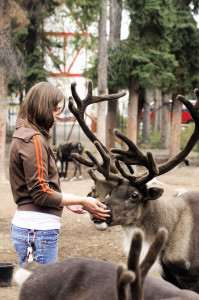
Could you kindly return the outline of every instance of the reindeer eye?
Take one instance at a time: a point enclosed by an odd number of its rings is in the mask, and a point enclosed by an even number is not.
[[[131,200],[132,202],[136,202],[137,201],[139,196],[137,192],[134,192],[130,195],[129,200]]]

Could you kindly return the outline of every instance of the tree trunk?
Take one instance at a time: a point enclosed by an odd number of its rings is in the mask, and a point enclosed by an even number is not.
[[[176,155],[180,152],[180,148],[181,130],[181,119],[182,113],[181,115],[182,109],[182,105],[180,101],[174,101],[173,103],[172,120],[171,135],[170,154],[170,158],[174,157]]]
[[[122,0],[110,0],[110,34],[109,43],[112,48],[119,39],[120,41],[121,29],[122,11]]]
[[[100,16],[99,25],[99,35],[98,56],[98,91],[99,95],[102,95],[107,93],[107,38],[106,34],[107,14],[107,0],[101,0],[102,12]],[[99,103],[97,105],[97,136],[100,141],[104,144],[106,143],[106,113],[107,105],[106,100],[105,102]]]
[[[106,146],[108,150],[115,147],[115,137],[113,133],[114,128],[118,128],[118,101],[116,100],[114,101],[109,101],[108,104],[108,108],[106,124]],[[109,90],[110,95],[111,94],[116,92],[112,90]]]
[[[122,0],[110,0],[110,33],[109,44],[111,48],[116,44],[118,40],[120,40],[121,29],[122,9]],[[117,100],[115,101],[109,101],[108,104],[108,110],[106,124],[107,128],[106,137],[106,145],[107,149],[109,149],[115,147],[115,138],[113,133],[113,129],[117,127],[118,127],[118,102]],[[117,90],[109,90],[109,93],[116,93],[119,91]]]
[[[163,103],[162,110],[162,127],[161,144],[161,149],[169,149],[170,145],[170,134],[171,130],[170,113],[170,109],[169,96],[164,90],[162,93],[162,105]]]
[[[9,61],[8,56],[10,52],[10,17],[9,12],[10,8],[8,0],[1,0],[0,3],[0,98],[1,102],[0,119],[0,181],[2,182],[6,180],[5,169],[5,153],[6,131],[6,119],[7,99],[8,86],[9,66]]]
[[[129,96],[128,111],[127,130],[127,137],[131,139],[135,144],[137,144],[138,132],[138,90],[139,84],[137,79],[131,79],[129,85]]]
[[[156,132],[161,131],[162,124],[161,119],[162,121],[162,94],[160,89],[156,88],[155,90],[154,105],[154,109],[153,126],[153,130]]]
[[[142,114],[143,109],[144,110],[145,94],[145,90],[143,88],[141,89],[140,87],[139,91],[138,100],[138,128],[137,126],[138,130],[140,130],[140,126]]]
[[[144,110],[143,121],[143,130],[142,135],[143,143],[150,142],[150,97],[151,93],[149,89],[146,89],[145,92]]]

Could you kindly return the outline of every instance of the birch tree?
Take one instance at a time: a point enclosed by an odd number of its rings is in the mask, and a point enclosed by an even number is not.
[[[170,146],[170,137],[171,131],[170,114],[170,104],[169,102],[170,98],[167,90],[165,89],[163,89],[162,94],[162,127],[161,144],[161,149],[168,149]]]
[[[5,151],[6,129],[6,121],[7,103],[8,83],[11,53],[10,48],[10,32],[11,26],[9,10],[10,12],[10,4],[8,0],[1,0],[0,3],[0,103],[1,107],[0,112],[0,181],[2,182],[6,180],[5,169]]]
[[[180,151],[181,132],[181,119],[182,105],[180,101],[174,100],[173,104],[172,117],[171,135],[170,152],[170,156],[171,158],[178,154]]]
[[[120,39],[121,31],[122,9],[122,0],[110,0],[110,32],[109,43],[110,51],[111,51]],[[113,133],[113,129],[117,127],[118,127],[118,101],[109,101],[108,104],[107,120],[106,125],[107,126],[106,145],[108,149],[115,147],[115,139]],[[110,94],[119,92],[117,88],[116,91],[114,88],[109,88],[109,92]],[[110,75],[111,77],[111,71],[110,73],[109,71]]]
[[[98,52],[98,94],[101,95],[106,94],[107,90],[107,35],[106,31],[107,17],[107,0],[101,0],[101,11],[99,21],[99,31]],[[103,103],[98,103],[97,112],[97,136],[102,143],[105,144],[106,142],[106,112],[107,106],[106,102],[101,102]]]
[[[149,143],[150,141],[150,101],[151,93],[150,89],[145,89],[145,96],[144,107],[143,124],[143,131],[142,133],[143,143]]]

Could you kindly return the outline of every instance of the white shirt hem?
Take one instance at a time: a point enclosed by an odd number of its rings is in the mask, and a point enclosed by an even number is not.
[[[61,225],[60,221],[60,217],[50,214],[43,213],[31,211],[19,211],[17,210],[13,218],[12,223],[14,225],[23,228],[37,230],[45,230],[60,229]]]

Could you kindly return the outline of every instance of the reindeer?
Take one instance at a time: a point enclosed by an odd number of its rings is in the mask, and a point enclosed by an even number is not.
[[[191,291],[186,290],[182,290],[163,280],[152,276],[147,276],[147,274],[164,244],[167,238],[167,232],[164,228],[160,228],[157,233],[142,263],[139,263],[139,258],[142,246],[143,236],[143,232],[137,228],[132,238],[131,246],[128,258],[127,267],[121,264],[117,264],[103,261],[83,258],[71,258],[55,263],[44,265],[38,264],[35,262],[25,264],[23,268],[19,268],[15,274],[15,279],[21,286],[18,300],[64,300],[62,299],[72,300],[76,299],[81,300],[102,300],[154,300],[158,299],[183,300],[199,300],[199,295]]]
[[[141,228],[144,232],[146,237],[145,240],[149,245],[159,227],[165,227],[168,231],[168,240],[159,256],[162,277],[169,282],[180,288],[192,290],[199,293],[199,232],[198,228],[199,212],[199,192],[190,192],[184,193],[177,197],[172,196],[168,197],[162,196],[164,189],[156,187],[148,187],[147,183],[154,178],[166,173],[182,162],[188,165],[189,163],[186,157],[199,139],[199,90],[195,89],[197,101],[194,105],[182,95],[177,95],[177,100],[183,103],[189,111],[195,123],[195,128],[189,140],[183,150],[174,157],[162,165],[158,166],[150,152],[143,154],[134,143],[117,129],[114,130],[114,134],[124,142],[128,146],[127,150],[113,148],[110,152],[105,147],[90,130],[85,123],[84,114],[86,107],[90,104],[102,101],[115,99],[123,95],[123,92],[113,95],[98,96],[98,97],[92,95],[92,82],[90,82],[88,88],[88,93],[85,99],[81,100],[76,91],[76,84],[71,85],[72,96],[69,100],[69,107],[71,111],[75,116],[87,137],[94,143],[102,158],[102,163],[99,163],[90,151],[85,151],[89,158],[88,160],[78,155],[73,155],[79,162],[90,167],[89,173],[95,184],[95,189],[90,193],[106,204],[110,211],[110,218],[103,222],[94,221],[96,228],[100,230],[106,230],[109,226],[122,225],[126,236],[125,240],[129,242],[133,231],[135,227]],[[137,176],[134,174],[133,165],[143,166],[147,170]],[[99,178],[97,173],[101,173],[104,178]]]
[[[82,179],[81,170],[81,166],[79,162],[74,159],[71,155],[73,153],[77,153],[82,154],[83,150],[83,146],[82,146],[81,142],[71,141],[72,142],[67,142],[60,145],[59,146],[57,152],[57,165],[58,167],[60,163],[61,165],[61,172],[59,172],[59,175],[62,180],[68,180],[67,174],[68,168],[68,164],[69,162],[73,162],[75,167],[74,173],[72,179],[71,177],[71,181],[77,180],[76,179],[76,174],[78,169],[79,171],[79,179]],[[64,162],[65,164],[65,172],[64,169]]]

